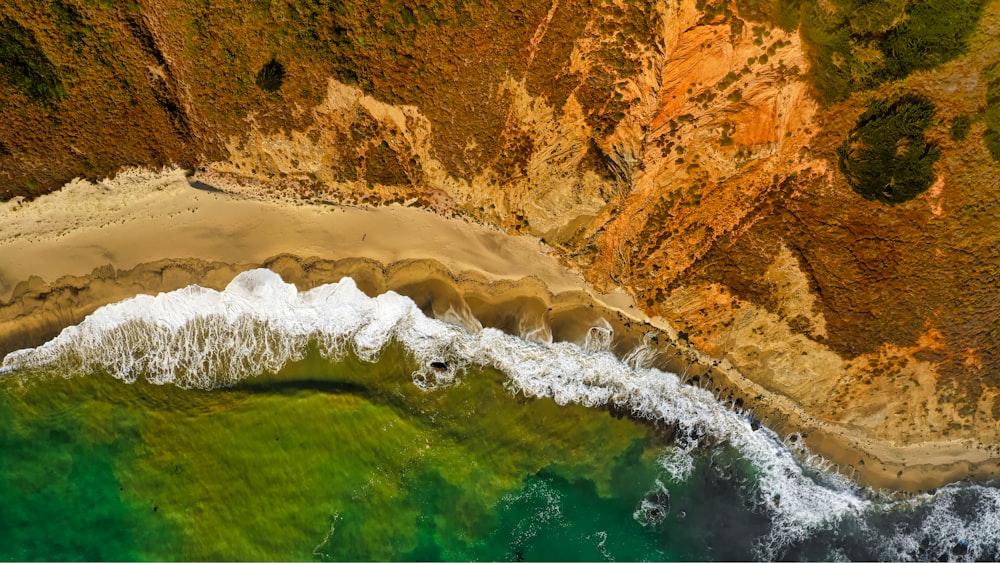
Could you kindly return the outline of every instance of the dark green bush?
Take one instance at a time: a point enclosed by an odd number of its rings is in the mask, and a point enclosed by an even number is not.
[[[911,200],[928,189],[936,178],[932,167],[941,155],[938,147],[925,141],[924,133],[934,122],[935,109],[931,101],[915,95],[907,95],[891,103],[884,100],[875,100],[860,117],[849,138],[838,148],[839,166],[854,190],[864,198],[894,204]]]
[[[950,135],[953,140],[957,141],[961,141],[966,139],[971,129],[972,119],[966,115],[962,115],[955,118],[952,123],[950,129]]]
[[[777,0],[774,21],[778,26],[786,31],[793,31],[798,27],[801,16],[802,2],[795,0]]]
[[[283,65],[272,57],[272,60],[265,64],[259,71],[256,78],[256,85],[266,91],[271,92],[275,92],[280,89],[283,83],[285,72]]]
[[[994,160],[1000,163],[1000,131],[992,129],[988,129],[984,134],[984,142]]]
[[[4,80],[22,92],[33,101],[46,103],[54,101],[65,96],[63,86],[57,75],[55,67],[42,51],[31,31],[23,27],[18,22],[4,17],[0,22],[0,80]]]
[[[929,69],[955,58],[965,52],[967,39],[975,29],[986,3],[982,0],[918,0],[907,6],[906,19],[886,32],[878,43],[885,56],[884,79],[896,79],[904,77],[916,70]]]
[[[988,84],[987,97],[987,105],[983,113],[986,130],[984,134],[984,141],[986,146],[994,160],[1000,162],[1000,77]],[[998,74],[998,70],[995,68],[987,69],[986,76]]]

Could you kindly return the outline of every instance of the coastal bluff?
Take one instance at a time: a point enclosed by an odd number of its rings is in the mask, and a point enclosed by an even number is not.
[[[335,243],[337,259],[392,233],[358,227],[340,242],[308,242],[288,216],[304,208],[323,209],[329,222],[347,209],[418,209],[519,240],[551,259],[544,281],[553,294],[582,285],[632,304],[635,319],[658,320],[706,366],[732,368],[728,386],[752,407],[773,412],[775,426],[850,471],[867,472],[878,487],[909,489],[935,486],[907,474],[915,463],[947,469],[936,482],[994,475],[1000,448],[1000,159],[1000,1],[945,1],[929,14],[924,3],[889,3],[857,13],[849,2],[681,1],[440,2],[419,0],[361,3],[142,0],[124,3],[76,0],[27,3],[1,0],[0,10],[0,169],[0,300],[41,299],[61,276],[91,276],[93,284],[155,260],[188,259],[258,265],[285,252],[299,259],[324,255]],[[75,267],[62,244],[74,236],[80,249],[102,249],[109,234],[125,226],[133,237],[111,256],[88,255]],[[427,228],[427,253],[398,251],[380,263],[429,258],[442,227]],[[146,220],[153,216],[189,238],[163,241]],[[45,201],[67,185],[88,186],[79,197]],[[446,270],[459,276],[470,262],[460,255]],[[49,333],[73,321],[55,317],[45,321]],[[137,180],[133,167],[156,170],[169,171]],[[143,290],[139,284],[115,290],[123,297]],[[244,237],[240,231],[258,228],[269,236]],[[487,235],[469,255],[491,248]],[[862,453],[878,450],[885,468]]]

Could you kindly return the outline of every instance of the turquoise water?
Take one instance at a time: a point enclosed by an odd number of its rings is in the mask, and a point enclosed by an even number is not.
[[[392,295],[369,299],[347,283],[305,295],[266,272],[240,277],[223,293],[194,290],[120,304],[97,314],[44,347],[8,356],[0,383],[0,560],[502,560],[991,559],[1000,555],[1000,491],[991,485],[957,485],[909,501],[883,497],[797,461],[766,428],[754,429],[748,418],[664,373],[623,364],[608,352],[566,344],[535,344],[488,329],[474,335],[425,317],[408,300]]]
[[[504,391],[500,374],[491,370],[470,371],[460,386],[429,393],[416,389],[410,380],[411,367],[401,353],[389,352],[372,365],[353,358],[329,365],[315,354],[275,375],[226,390],[200,391],[144,383],[126,384],[107,375],[37,378],[22,387],[12,379],[3,386],[0,417],[11,422],[0,433],[4,453],[0,483],[5,503],[0,519],[7,540],[0,545],[0,558],[24,560],[199,559],[443,559],[596,559],[605,551],[623,559],[677,558],[657,545],[658,535],[632,519],[638,503],[662,471],[655,460],[665,442],[646,426],[583,407],[560,407],[548,399],[518,399]]]

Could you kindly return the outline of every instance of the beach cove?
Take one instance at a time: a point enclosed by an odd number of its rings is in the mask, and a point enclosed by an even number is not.
[[[194,283],[221,290],[238,272],[262,265],[276,270],[287,281],[306,288],[352,275],[369,294],[395,289],[428,305],[436,288],[438,312],[444,314],[449,300],[468,293],[485,304],[478,313],[497,317],[498,303],[534,301],[534,309],[524,315],[539,317],[555,301],[566,314],[564,339],[578,342],[599,316],[612,323],[621,339],[618,352],[625,352],[649,330],[657,330],[682,349],[665,368],[703,376],[707,371],[724,396],[739,398],[777,429],[806,436],[815,452],[846,468],[862,482],[880,488],[914,491],[937,487],[967,477],[994,478],[1000,475],[1000,462],[994,454],[952,441],[926,444],[892,444],[869,439],[812,418],[791,401],[754,384],[725,364],[677,341],[677,332],[661,319],[649,319],[622,289],[608,295],[595,292],[580,275],[564,267],[537,237],[512,236],[458,219],[450,220],[424,210],[399,205],[371,208],[293,203],[250,197],[260,191],[213,173],[190,178],[180,169],[159,172],[128,170],[112,180],[96,183],[77,180],[61,191],[27,204],[8,202],[0,217],[0,299],[9,299],[0,319],[1,351],[40,344],[39,337],[21,337],[43,323],[42,333],[49,338],[99,307],[139,293],[169,291]],[[36,314],[49,294],[62,298],[55,310]],[[219,186],[237,194],[196,188],[191,185]],[[580,314],[593,303],[603,314]],[[72,288],[73,298],[58,290],[62,286]],[[899,480],[895,474],[906,468],[907,479]]]
[[[463,221],[404,206],[365,209],[332,205],[305,205],[248,197],[245,186],[226,186],[226,178],[211,175],[188,177],[179,169],[157,173],[131,170],[103,183],[74,182],[62,191],[25,204],[11,201],[3,211],[4,229],[0,237],[0,294],[8,302],[0,308],[0,353],[41,345],[103,306],[137,295],[170,292],[193,284],[220,291],[242,272],[265,267],[302,293],[348,277],[370,299],[392,291],[411,299],[424,316],[457,325],[474,336],[486,326],[543,346],[561,342],[608,351],[639,366],[677,374],[692,387],[704,388],[728,408],[749,409],[748,425],[769,426],[807,466],[845,473],[864,485],[919,494],[971,476],[986,479],[996,476],[996,465],[989,452],[965,448],[959,443],[897,445],[881,443],[812,418],[794,403],[747,380],[726,364],[696,351],[666,322],[645,317],[623,290],[606,296],[591,290],[577,274],[563,267],[538,238],[514,237]],[[610,405],[612,413],[659,424],[648,412],[633,412]],[[646,351],[645,360],[634,352]]]

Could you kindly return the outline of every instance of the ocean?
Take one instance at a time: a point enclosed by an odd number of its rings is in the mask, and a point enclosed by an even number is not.
[[[612,352],[613,330],[596,324],[577,342],[551,342],[551,333],[525,337],[469,322],[453,324],[428,316],[409,298],[390,292],[370,298],[349,278],[302,292],[266,268],[241,273],[221,292],[194,286],[155,296],[142,295],[104,307],[42,346],[8,354],[0,371],[0,559],[22,560],[988,560],[1000,558],[1000,487],[990,483],[960,483],[918,495],[894,495],[867,489],[828,469],[818,457],[797,455],[773,432],[748,413],[654,366],[655,347],[645,340],[625,355]]]

